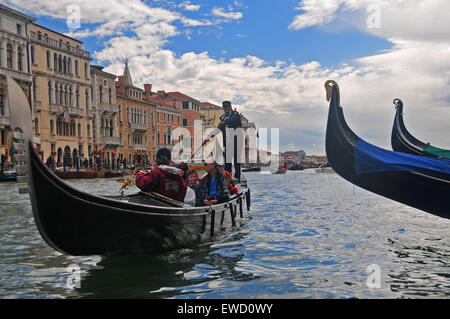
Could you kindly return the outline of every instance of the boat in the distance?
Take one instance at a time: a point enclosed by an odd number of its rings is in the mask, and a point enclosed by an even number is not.
[[[298,164],[295,163],[293,164],[289,166],[288,165],[288,170],[293,171],[299,170],[303,170],[306,168],[302,165]]]
[[[0,182],[6,182],[13,181],[17,181],[17,175],[15,171],[13,170],[9,170],[7,171],[3,171],[0,175]]]
[[[327,93],[327,98],[330,102],[326,135],[326,150],[328,161],[336,172],[346,180],[364,189],[393,200],[444,218],[450,218],[450,161],[442,159],[429,158],[421,156],[386,150],[373,145],[365,141],[356,135],[346,123],[340,101],[339,87],[335,81],[327,81],[325,85]]]
[[[316,173],[336,173],[328,162],[323,164],[322,164],[316,169],[315,170]]]
[[[8,105],[13,106],[10,115],[10,124],[14,129],[13,136],[16,141],[14,146],[17,173],[27,173],[27,176],[19,177],[18,182],[27,184],[27,187],[20,187],[18,192],[29,193],[35,222],[42,237],[51,247],[63,253],[71,255],[100,255],[122,253],[160,252],[190,246],[202,240],[210,240],[220,232],[237,224],[237,218],[243,218],[243,204],[245,198],[248,210],[250,205],[250,193],[244,177],[238,187],[238,192],[230,197],[229,201],[216,205],[201,207],[194,207],[158,195],[141,192],[125,196],[99,196],[74,188],[59,178],[45,166],[34,149],[32,139],[31,110],[23,91],[11,77],[6,76],[9,101]]]
[[[396,108],[396,112],[391,136],[391,140],[392,150],[412,154],[426,156],[430,157],[450,159],[450,150],[442,149],[423,142],[414,137],[406,128],[403,118],[403,102],[398,98],[393,101]]]

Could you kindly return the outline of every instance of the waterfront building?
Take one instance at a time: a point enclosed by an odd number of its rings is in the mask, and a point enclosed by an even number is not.
[[[156,136],[156,105],[146,100],[145,95],[146,91],[138,87],[134,86],[127,62],[126,61],[123,75],[119,77],[115,84],[116,95],[118,107],[119,131],[120,146],[118,150],[121,161],[126,160],[127,165],[132,164],[136,164],[141,165],[155,162],[157,146]]]
[[[87,115],[92,121],[92,128],[88,123],[87,133],[94,145],[94,150],[89,146],[88,154],[92,154],[93,150],[97,154],[102,154],[103,163],[107,167],[112,167],[113,161],[116,168],[116,159],[121,156],[118,151],[121,144],[121,140],[119,126],[119,107],[117,103],[115,85],[116,75],[104,71],[102,66],[90,65],[91,79],[91,97],[92,109],[89,110]]]
[[[200,105],[200,112],[204,117],[209,119],[212,120],[212,125],[217,128],[219,123],[220,123],[220,117],[224,112],[222,107],[209,102],[201,102]]]
[[[304,158],[304,163],[309,166],[314,165],[312,166],[316,166],[327,163],[328,161],[326,156],[308,155],[307,154]]]
[[[91,58],[89,52],[84,50],[82,42],[34,23],[29,25],[30,51],[32,67],[33,109],[34,133],[38,146],[44,159],[53,154],[58,165],[71,165],[74,158],[84,158],[88,156],[87,149],[92,149],[93,139],[91,130],[93,126],[92,117],[90,65]]]
[[[245,134],[244,137],[244,163],[243,167],[249,167],[260,164],[259,158],[256,150],[257,144],[256,138],[257,138],[256,126],[254,122],[251,122],[240,112],[242,127]],[[252,134],[250,134],[250,130],[253,130]]]
[[[0,4],[0,154],[8,163],[11,162],[11,140],[12,136],[9,119],[10,112],[8,102],[8,94],[6,86],[6,76],[10,76],[16,80],[32,104],[33,98],[31,93],[33,80],[30,62],[30,49],[28,42],[29,26],[35,19],[27,15],[17,11],[4,5]]]
[[[281,153],[280,160],[283,162],[285,166],[289,166],[293,164],[298,164],[302,165],[305,163],[305,159],[306,153],[302,150],[298,150],[300,151],[289,151]]]

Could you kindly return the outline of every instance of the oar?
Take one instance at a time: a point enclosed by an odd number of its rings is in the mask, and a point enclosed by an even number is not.
[[[189,161],[191,161],[197,152],[199,152],[207,143],[211,141],[211,136],[209,139],[204,141],[200,147],[193,153]]]

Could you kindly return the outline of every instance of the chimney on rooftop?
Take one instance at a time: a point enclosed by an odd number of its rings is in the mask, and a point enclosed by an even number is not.
[[[147,92],[151,92],[152,86],[152,84],[144,84],[144,90]]]

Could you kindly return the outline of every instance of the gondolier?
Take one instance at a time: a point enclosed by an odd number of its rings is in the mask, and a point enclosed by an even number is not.
[[[231,108],[231,101],[223,101],[223,109],[225,113],[220,117],[221,122],[219,123],[218,127],[223,133],[224,156],[226,165],[226,170],[231,173],[232,169],[232,157],[234,157],[234,177],[238,180],[240,180],[241,170],[240,164],[241,158],[241,149],[238,149],[238,146],[243,146],[243,138],[241,132],[239,132],[238,128],[242,128],[241,118],[239,113]],[[227,153],[227,141],[234,144],[232,146],[233,156],[229,149]],[[241,143],[238,143],[238,136],[241,140]]]

